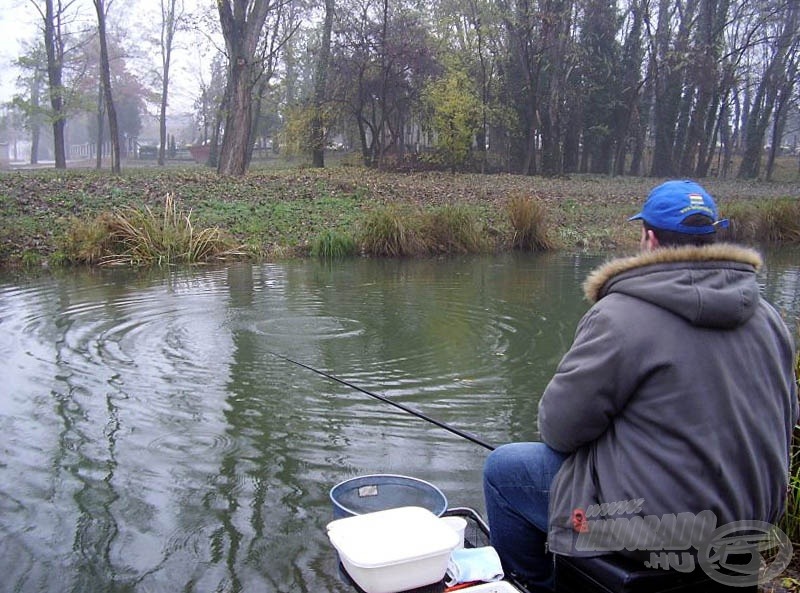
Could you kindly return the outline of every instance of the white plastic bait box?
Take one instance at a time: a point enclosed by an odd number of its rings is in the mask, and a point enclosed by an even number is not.
[[[401,507],[335,520],[327,525],[328,536],[349,576],[367,593],[395,593],[441,581],[445,576],[450,554],[460,543],[461,538],[454,530],[429,510],[419,507]]]

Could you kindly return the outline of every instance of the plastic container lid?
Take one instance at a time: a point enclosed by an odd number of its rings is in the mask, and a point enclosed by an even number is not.
[[[459,545],[459,535],[429,510],[419,507],[400,507],[336,520],[328,524],[328,536],[337,551],[348,559],[353,565],[365,568],[376,568],[415,560],[450,552]]]

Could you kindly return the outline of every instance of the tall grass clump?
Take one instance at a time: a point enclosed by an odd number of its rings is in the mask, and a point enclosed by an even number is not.
[[[489,243],[478,222],[477,216],[470,210],[462,206],[445,206],[425,214],[422,223],[422,236],[428,251],[442,253],[478,253],[486,251],[489,247]]]
[[[357,253],[357,245],[355,240],[348,234],[332,229],[326,229],[316,236],[312,243],[310,255],[323,259],[338,259],[351,256]]]
[[[110,234],[108,228],[110,213],[104,213],[91,220],[84,220],[73,217],[67,221],[67,228],[58,250],[59,255],[58,259],[65,263],[77,263],[93,265],[99,263],[101,259],[111,251],[112,245]]]
[[[92,222],[75,224],[68,232],[65,247],[68,259],[77,262],[111,266],[127,265],[140,266],[203,262],[237,254],[230,239],[218,227],[195,228],[190,215],[179,210],[172,196],[166,195],[163,213],[155,212],[146,206],[142,209],[124,208],[108,213],[102,213]]]
[[[795,426],[793,433],[791,448],[789,483],[786,511],[779,526],[794,544],[800,543],[800,427]],[[798,353],[796,359],[795,378],[800,380],[800,353]]]
[[[371,212],[366,218],[360,231],[360,241],[363,252],[369,255],[394,257],[419,255],[425,251],[424,244],[420,238],[416,220],[412,217],[404,214],[394,207],[386,207]]]
[[[762,209],[759,236],[765,241],[772,244],[800,244],[800,199],[775,200],[765,203]]]
[[[731,221],[726,237],[732,241],[768,244],[800,244],[800,199],[774,199],[774,200],[754,202],[740,202],[732,204],[723,214]]]
[[[509,200],[507,208],[511,226],[513,230],[512,245],[514,249],[533,251],[543,251],[553,249],[555,245],[554,241],[549,237],[545,207],[541,202],[529,196],[517,194],[512,196]]]

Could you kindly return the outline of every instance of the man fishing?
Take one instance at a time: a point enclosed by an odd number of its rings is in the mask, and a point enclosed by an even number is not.
[[[484,468],[484,490],[492,543],[501,558],[504,570],[536,589],[553,589],[553,554],[593,556],[618,551],[643,559],[647,551],[699,545],[712,529],[739,521],[778,522],[785,508],[791,435],[798,414],[793,336],[775,309],[760,296],[756,273],[763,261],[756,251],[715,241],[717,229],[725,225],[711,196],[695,182],[675,180],[653,188],[641,211],[629,220],[642,221],[640,255],[613,260],[592,272],[583,286],[591,307],[578,324],[573,344],[563,358],[539,402],[538,425],[542,442],[506,444],[491,453]],[[706,528],[681,541],[681,520]]]

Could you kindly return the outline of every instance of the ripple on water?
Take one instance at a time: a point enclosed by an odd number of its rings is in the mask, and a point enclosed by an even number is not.
[[[182,552],[187,553],[193,558],[197,559],[201,558],[205,555],[208,542],[213,539],[213,531],[218,527],[215,525],[208,525],[196,524],[190,529],[186,529],[185,525],[180,526],[165,536],[163,543],[163,553],[165,557],[169,557],[176,553]]]
[[[324,340],[338,338],[346,338],[360,335],[363,331],[363,327],[359,321],[352,319],[323,316],[298,316],[283,316],[258,322],[252,326],[252,330],[267,337],[300,339],[311,342],[318,340]]]
[[[212,454],[218,455],[223,454],[235,453],[238,448],[237,440],[224,433],[192,430],[184,432],[176,432],[160,436],[148,442],[147,449],[152,453],[179,459],[185,459],[189,456],[202,456]]]

